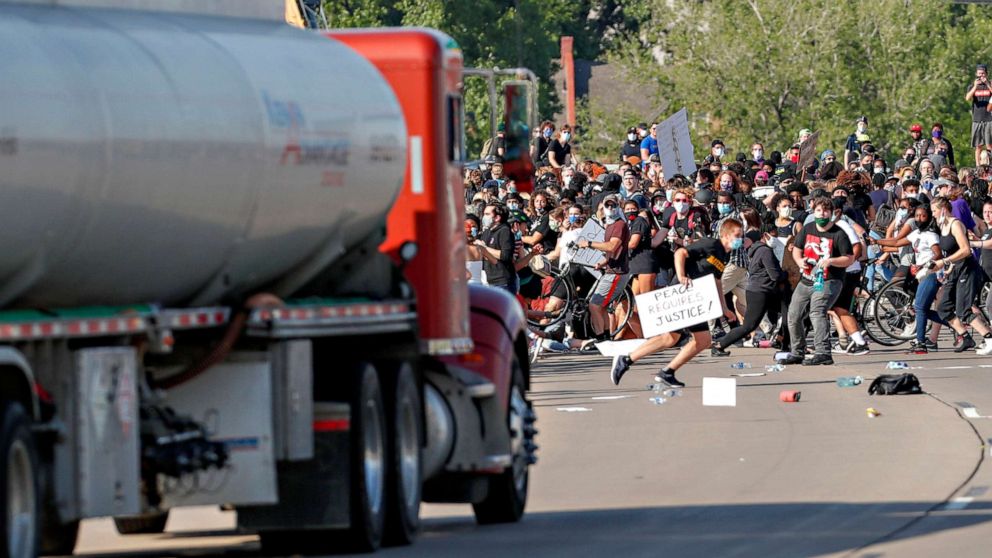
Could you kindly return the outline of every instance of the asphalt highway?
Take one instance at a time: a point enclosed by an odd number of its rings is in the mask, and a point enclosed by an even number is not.
[[[701,382],[704,377],[728,378],[734,373],[761,374],[772,359],[772,349],[734,349],[731,358],[698,357],[678,374],[688,384],[682,395],[654,405],[647,384],[667,357],[661,354],[636,364],[618,388],[609,383],[609,358],[587,354],[545,355],[534,366],[532,395],[538,414],[540,461],[532,470],[528,513],[520,524],[476,527],[468,505],[424,506],[425,529],[415,546],[380,550],[386,557],[593,556],[849,556],[872,558],[887,556],[987,555],[992,531],[992,469],[989,462],[992,416],[992,359],[943,350],[923,357],[904,354],[905,346],[891,349],[874,346],[871,355],[838,358],[835,367],[788,366],[783,372],[737,378],[736,407],[702,406]],[[235,533],[233,515],[210,507],[175,511],[164,535],[119,537],[109,520],[85,521],[76,554],[115,556],[257,555],[257,538]],[[927,393],[919,395],[868,396],[867,385],[891,360],[907,361]],[[864,385],[838,388],[834,379],[848,375],[865,376]],[[797,404],[779,401],[782,390],[802,391]],[[753,368],[735,371],[728,365],[741,360]],[[878,410],[879,417],[868,417],[867,408]]]

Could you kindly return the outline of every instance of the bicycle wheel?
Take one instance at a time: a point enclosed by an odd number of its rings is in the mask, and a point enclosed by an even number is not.
[[[989,297],[990,290],[992,290],[992,282],[986,282],[979,291],[979,294],[975,302],[975,306],[980,310],[981,314],[985,319],[986,323],[989,323],[990,317],[986,303]]]
[[[616,327],[610,331],[610,337],[613,338],[625,328],[633,311],[634,299],[629,283],[622,293],[614,298],[606,307],[608,314],[617,316]]]
[[[530,326],[541,329],[545,329],[555,325],[564,320],[575,299],[575,288],[567,275],[559,272],[552,272],[553,281],[546,288],[542,288],[540,296],[534,299],[531,308],[541,311],[547,311],[548,304],[552,298],[556,298],[562,302],[553,309],[548,317],[536,317],[528,316],[527,321]]]
[[[875,318],[876,312],[876,296],[873,295],[868,298],[858,302],[858,306],[855,309],[855,316],[858,322],[859,327],[867,336],[873,342],[885,346],[895,346],[900,344],[904,341],[890,337],[880,329]]]
[[[900,281],[893,281],[884,286],[875,297],[873,310],[875,322],[883,335],[894,342],[886,343],[885,339],[877,340],[882,344],[891,346],[900,344],[915,338],[915,322],[916,318],[913,304],[915,293],[910,293],[903,289]]]

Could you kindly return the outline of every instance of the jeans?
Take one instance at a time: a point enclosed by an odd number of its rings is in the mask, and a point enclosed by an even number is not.
[[[929,273],[920,281],[916,290],[914,302],[914,307],[916,318],[916,340],[918,344],[922,344],[926,338],[928,320],[947,325],[947,322],[940,317],[936,311],[931,308],[940,287],[936,273]]]
[[[827,315],[828,308],[833,307],[840,294],[843,284],[843,279],[829,279],[824,282],[822,291],[817,292],[812,285],[807,285],[800,281],[793,294],[788,314],[788,325],[792,346],[792,354],[801,356],[805,355],[806,341],[806,335],[804,329],[804,320],[808,312],[813,328],[815,354],[830,355],[831,351],[829,340],[830,328],[830,321]]]

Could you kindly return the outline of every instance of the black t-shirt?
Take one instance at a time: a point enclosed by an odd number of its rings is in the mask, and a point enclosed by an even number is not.
[[[640,241],[634,249],[630,251],[629,269],[631,273],[638,274],[648,274],[656,272],[654,254],[651,248],[651,227],[647,220],[638,215],[635,220],[630,223],[630,235],[640,234]]]
[[[680,238],[685,238],[691,236],[707,235],[708,230],[708,219],[704,208],[696,207],[691,207],[685,217],[679,217],[674,208],[670,206],[664,210],[660,223],[663,228],[676,230],[676,235]]]
[[[504,224],[500,224],[483,232],[481,238],[485,242],[486,246],[500,251],[499,261],[491,264],[488,259],[483,259],[483,269],[486,274],[488,285],[501,286],[509,285],[514,273],[515,240],[514,235],[509,226]]]
[[[633,142],[625,141],[622,145],[621,149],[620,154],[622,158],[630,157],[631,156],[640,158],[640,139]]]
[[[555,153],[555,161],[560,165],[565,165],[566,155],[571,153],[571,143],[562,144],[559,140],[552,140],[550,148],[548,158],[550,162],[550,153]]]
[[[550,229],[550,214],[545,213],[535,224],[532,228],[531,233],[542,233],[542,238],[540,242],[547,254],[556,248],[559,233]]]
[[[815,277],[814,264],[824,258],[837,257],[853,254],[853,248],[847,234],[839,227],[833,224],[827,231],[819,231],[815,223],[811,222],[800,229],[793,244],[802,251],[805,264],[801,271],[801,281],[807,285],[812,285]],[[828,266],[824,274],[824,280],[837,279],[843,279],[845,275],[845,267]]]
[[[989,110],[989,102],[992,97],[992,91],[987,84],[980,84],[976,89],[972,101],[973,122],[992,122],[992,114]],[[971,86],[967,87],[969,91]]]
[[[721,276],[726,265],[729,260],[729,254],[720,241],[714,238],[704,238],[694,242],[687,248],[688,256],[685,266],[686,273],[690,279],[696,279],[708,275]]]

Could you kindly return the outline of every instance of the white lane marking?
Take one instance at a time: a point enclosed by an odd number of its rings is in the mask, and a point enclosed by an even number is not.
[[[628,395],[618,395],[614,396],[599,396],[590,398],[593,400],[617,400],[629,398],[634,396]]]
[[[984,416],[980,415],[975,407],[966,407],[962,409],[962,413],[965,417],[970,418],[989,418]]]
[[[731,376],[740,377],[757,377],[764,376],[767,374],[763,372],[757,372],[755,373],[739,373],[731,374]]]
[[[586,412],[591,411],[591,409],[583,407],[558,407],[555,411],[566,412]]]
[[[974,501],[974,497],[958,497],[953,499],[945,505],[944,510],[947,511],[952,511],[965,509],[970,503]]]
[[[938,369],[947,370],[966,369],[970,369],[975,367],[973,366],[950,366],[946,367],[942,367]]]

